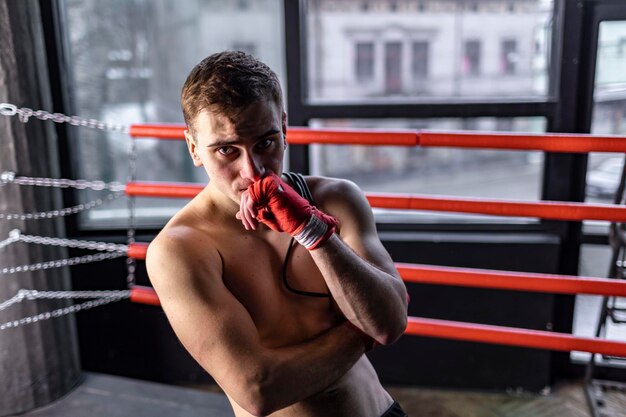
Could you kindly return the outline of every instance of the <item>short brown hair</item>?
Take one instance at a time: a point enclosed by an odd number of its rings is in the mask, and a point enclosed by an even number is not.
[[[213,54],[204,59],[192,69],[182,89],[181,98],[181,104],[184,118],[188,128],[193,129],[192,123],[201,111],[205,110],[216,111],[232,120],[251,103],[261,99],[271,99],[282,108],[283,104],[282,92],[278,78],[274,71],[265,64],[248,54],[238,51],[226,51]]]

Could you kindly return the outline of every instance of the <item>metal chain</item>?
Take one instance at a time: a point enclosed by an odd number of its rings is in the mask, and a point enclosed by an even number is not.
[[[128,201],[128,206],[129,214],[127,234],[127,246],[129,247],[135,243],[135,237],[136,233],[135,229],[136,209],[136,200],[134,196],[129,196]],[[134,182],[136,178],[137,164],[137,154],[136,141],[131,141],[128,160],[129,162],[129,177],[128,182]],[[136,281],[136,261],[133,257],[128,257],[126,262],[127,264],[127,284],[129,288],[135,285]]]
[[[21,232],[17,229],[15,229],[10,232],[10,237],[0,243],[0,249],[8,245],[19,241],[21,242],[75,248],[93,250],[112,252],[118,252],[127,253],[128,249],[128,245],[92,241],[78,240],[62,238],[55,238],[21,234]]]
[[[24,292],[28,290],[21,289],[18,292],[15,296],[10,299],[0,303],[0,311],[1,311],[9,307],[14,304],[21,302],[25,297],[25,296]]]
[[[113,259],[126,256],[127,254],[123,252],[105,252],[91,255],[87,255],[58,260],[47,261],[30,264],[11,267],[5,267],[0,270],[0,275],[12,274],[22,272],[27,272],[57,268],[102,261],[104,260]]]
[[[128,134],[130,130],[130,126],[105,122],[93,119],[88,119],[75,116],[70,116],[60,113],[51,113],[46,111],[40,110],[35,111],[29,108],[18,108],[16,105],[8,103],[0,103],[0,115],[9,116],[18,116],[19,120],[24,123],[28,122],[30,117],[34,117],[41,120],[51,120],[56,123],[67,123],[74,126],[82,126],[90,128],[121,133]]]
[[[11,244],[19,241],[20,239],[20,231],[16,229],[10,231],[9,236],[10,237],[2,241],[0,241],[0,249],[1,249]]]
[[[15,219],[20,220],[26,220],[46,218],[53,218],[65,216],[72,214],[74,214],[100,206],[107,202],[117,199],[125,194],[119,192],[109,194],[105,197],[92,200],[86,203],[82,203],[78,205],[61,209],[41,212],[29,213],[16,213],[10,214],[0,213],[0,220],[11,220]]]
[[[25,299],[31,300],[40,299],[64,299],[87,298],[96,298],[96,299],[47,312],[7,322],[0,324],[0,330],[17,327],[21,325],[34,323],[40,321],[63,316],[69,314],[129,298],[130,296],[130,290],[103,291],[43,291],[29,290],[21,289],[18,294],[5,302],[0,304],[0,312],[10,306],[21,302]]]
[[[21,289],[16,296],[0,304],[0,311],[25,299],[93,298],[98,297],[97,299],[48,312],[0,324],[1,330],[69,314],[88,309],[130,297],[130,290],[117,291],[51,292],[41,292]],[[0,249],[15,242],[22,242],[106,251],[111,253],[91,255],[59,261],[53,261],[2,269],[3,273],[18,272],[19,268],[31,270],[89,262],[120,256],[124,256],[127,252],[128,246],[108,243],[23,235],[17,230],[13,230],[8,239],[0,242]],[[71,125],[128,134],[130,130],[129,126],[73,116],[68,116],[61,113],[51,113],[41,110],[35,111],[29,108],[21,108],[9,103],[0,103],[0,115],[9,116],[17,116],[21,122],[26,123],[32,117],[42,120],[51,120],[56,123],[67,123]],[[12,172],[3,172],[0,178],[0,186],[9,182],[21,185],[49,186],[51,187],[101,190],[108,189],[115,192],[104,199],[109,200],[116,198],[118,193],[124,190],[125,186],[119,183],[105,183],[101,181],[95,181],[18,177]],[[102,198],[91,202],[56,211],[18,215],[3,215],[4,218],[18,218],[22,219],[60,216],[81,211],[102,204]],[[134,228],[129,233],[129,241],[134,243]],[[133,200],[131,224],[134,227],[134,202]],[[136,153],[133,145],[131,155],[134,159]],[[132,270],[132,280],[134,283],[134,269]],[[129,280],[131,274],[129,266]]]
[[[84,189],[91,189],[96,191],[107,190],[115,192],[120,192],[124,191],[126,186],[118,182],[111,182],[107,183],[99,180],[92,181],[82,180],[61,179],[36,177],[16,176],[15,172],[5,171],[0,174],[0,185],[11,184],[48,187]]]
[[[25,300],[48,299],[64,299],[87,298],[125,298],[130,297],[130,290],[115,290],[93,291],[41,291],[24,289],[20,289],[16,295],[10,299],[0,304],[0,311],[4,310],[10,306],[21,302]]]

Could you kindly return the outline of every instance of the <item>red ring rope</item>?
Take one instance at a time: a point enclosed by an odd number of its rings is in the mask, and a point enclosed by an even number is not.
[[[572,221],[593,220],[601,220],[613,222],[626,222],[626,207],[618,205],[544,201],[540,202],[527,202],[472,198],[444,197],[438,197],[403,194],[366,193],[366,196],[372,207],[381,208],[470,213],[488,215],[520,217],[533,217],[547,219]],[[131,196],[181,198],[194,198],[205,186],[201,184],[185,183],[153,183],[131,182],[126,185],[126,194]]]
[[[564,351],[580,351],[626,357],[626,343],[611,341],[595,338],[582,338],[571,335],[544,331],[513,328],[507,327],[412,317],[409,317],[405,334],[411,335],[449,339],[483,343],[497,344],[530,348]],[[138,303],[158,306],[160,303],[155,291],[148,287],[134,286],[131,290],[131,301]]]
[[[289,144],[329,144],[352,145],[356,144],[370,146],[417,146],[419,141],[418,132],[414,131],[406,131],[396,130],[392,131],[368,130],[358,130],[354,129],[348,130],[335,130],[327,129],[319,130],[296,127],[290,127],[286,136]]]
[[[332,144],[347,145],[447,147],[484,149],[516,150],[581,153],[594,152],[626,152],[626,138],[617,136],[601,136],[582,134],[547,133],[543,134],[486,132],[389,130],[373,129],[314,129],[303,127],[290,127],[287,131],[287,139],[290,144]],[[130,135],[134,138],[148,137],[160,139],[184,139],[185,124],[135,124],[130,126]]]
[[[515,272],[453,267],[396,263],[396,267],[404,282],[427,284],[458,286],[523,291],[568,294],[588,294],[626,297],[626,281],[613,279],[534,273],[519,273]]]
[[[459,286],[495,289],[568,294],[587,294],[626,297],[626,281],[601,278],[531,273],[518,273],[507,271],[500,271],[454,267],[395,263],[396,267],[404,282],[427,284]],[[128,256],[135,259],[144,260],[146,255],[148,243],[134,243],[129,246]]]
[[[626,152],[626,138],[614,136],[598,136],[582,134],[558,134],[554,133],[544,134],[480,132],[451,132],[421,131],[419,135],[419,145],[425,147],[448,147],[494,149],[523,150],[531,150],[551,152],[567,152],[576,153],[599,152]]]
[[[626,343],[612,341],[596,338],[584,338],[566,334],[535,330],[522,329],[498,326],[411,317],[409,317],[405,334],[448,339],[522,347],[563,351],[580,351],[608,355],[626,357]]]

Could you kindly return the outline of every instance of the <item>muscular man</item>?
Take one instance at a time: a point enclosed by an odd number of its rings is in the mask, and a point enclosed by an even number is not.
[[[280,86],[275,73],[264,64],[241,52],[224,52],[207,57],[192,70],[182,90],[182,107],[188,129],[185,134],[193,164],[204,167],[210,179],[208,185],[165,226],[150,246],[147,257],[148,273],[171,325],[184,346],[225,392],[237,416],[315,417],[369,417],[406,415],[381,386],[375,371],[364,353],[375,345],[393,343],[406,329],[407,293],[390,257],[378,239],[372,212],[362,192],[351,182],[337,179],[281,174],[286,141],[286,118]]]

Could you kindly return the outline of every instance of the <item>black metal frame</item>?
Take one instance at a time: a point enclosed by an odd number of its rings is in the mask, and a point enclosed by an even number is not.
[[[285,39],[287,70],[287,96],[289,125],[305,127],[312,118],[400,118],[541,116],[548,120],[548,131],[580,133],[589,132],[591,121],[598,19],[609,20],[620,14],[613,12],[606,16],[603,11],[618,7],[620,13],[626,13],[626,7],[621,0],[555,0],[555,30],[553,38],[550,96],[540,100],[475,101],[461,101],[441,103],[337,105],[314,104],[308,103],[305,96],[307,59],[303,43],[306,33],[302,17],[304,1],[284,0]],[[448,231],[504,233],[512,231],[540,231],[559,236],[562,240],[559,259],[559,274],[577,274],[581,242],[606,242],[606,236],[583,236],[581,223],[545,221],[537,224],[520,225],[492,224],[379,225],[380,229],[391,230],[401,228],[424,231]],[[64,24],[61,1],[39,0],[42,13],[42,23],[46,34],[50,82],[53,87],[53,111],[69,114],[74,113],[71,101],[71,84],[69,80],[68,50],[63,31]],[[547,200],[584,201],[587,155],[546,153],[541,197]],[[59,137],[62,176],[70,178],[77,177],[69,139],[72,131],[61,124],[56,126]],[[555,306],[554,331],[571,332],[574,303],[573,296],[558,296]],[[81,230],[74,216],[66,219],[68,236],[107,238],[124,243],[125,237],[123,230]],[[289,153],[291,168],[304,173],[309,172],[309,146],[290,146]],[[568,354],[555,354],[554,374],[561,375],[573,373]],[[65,205],[74,205],[77,197],[68,189],[64,194]],[[157,230],[142,230],[147,235],[156,234]]]

